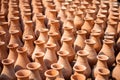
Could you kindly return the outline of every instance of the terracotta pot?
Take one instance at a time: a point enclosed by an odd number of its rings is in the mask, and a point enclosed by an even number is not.
[[[96,64],[97,60],[96,56],[97,58],[97,54],[94,48],[95,47],[93,47],[96,42],[94,40],[90,39],[86,39],[85,42],[86,44],[83,50],[87,51],[89,54],[87,57],[88,61],[90,65],[90,66],[94,66]]]
[[[74,74],[71,76],[71,80],[86,80],[86,77],[84,75],[80,74]]]
[[[15,63],[18,56],[16,49],[17,49],[19,45],[17,44],[10,44],[7,46],[9,49],[9,53],[7,57],[7,59],[13,59],[14,61]]]
[[[32,57],[33,61],[35,57],[34,58],[35,53],[44,52],[45,52],[45,45],[44,47],[45,41],[37,40],[35,42],[34,40],[35,46],[34,50],[32,54]]]
[[[87,39],[86,38],[87,31],[83,30],[79,30],[75,33],[77,33],[77,36],[74,42],[74,48],[77,53],[78,50],[82,50],[85,46],[85,43],[83,42]]]
[[[120,51],[120,36],[119,36],[116,43],[117,51]]]
[[[69,79],[72,73],[72,67],[71,67],[67,57],[68,57],[69,53],[69,52],[65,50],[63,51],[58,51],[57,53],[59,56],[59,58],[57,62],[58,64],[62,64],[63,66],[62,73],[65,79]]]
[[[57,70],[59,72],[59,76],[58,74],[57,79],[64,80],[65,80],[63,74],[62,73],[63,65],[57,63],[53,63],[51,66],[51,68]]]
[[[4,31],[0,31],[0,41],[5,42],[6,45],[7,43],[6,38],[5,34],[6,36],[6,32]]]
[[[41,31],[40,29],[40,34],[37,40],[45,41],[45,44],[48,40],[48,29],[42,29]]]
[[[17,48],[18,57],[14,65],[15,69],[15,71],[17,71],[21,69],[25,69],[27,64],[30,62],[27,56],[27,48],[23,47],[18,47],[20,48]]]
[[[93,72],[94,70],[94,77],[96,77],[97,73],[98,75],[97,69],[101,67],[108,69],[106,68],[108,68],[107,63],[107,62],[109,58],[108,56],[104,55],[99,55],[97,56],[98,62],[97,60],[96,67],[95,65]]]
[[[107,39],[103,40],[103,45],[99,53],[100,56],[102,54],[108,56],[109,57],[108,62],[108,66],[113,66],[111,65],[115,62],[115,58],[113,46],[114,41],[112,40],[105,40]]]
[[[26,69],[22,69],[22,70],[17,71],[15,74],[17,78],[17,80],[29,80],[30,72],[30,71]]]
[[[44,73],[47,69],[47,68],[43,60],[43,58],[45,54],[42,52],[37,52],[39,53],[35,53],[35,62],[37,62],[41,65],[40,70],[40,74],[42,79],[45,80],[45,76]]]
[[[66,12],[67,18],[69,18],[73,19],[74,17],[74,9],[70,8],[69,9],[68,8]]]
[[[75,65],[74,67],[73,65],[74,74],[81,74],[85,75],[85,72],[87,68],[85,67],[87,66],[81,65]]]
[[[120,79],[120,76],[118,75],[120,64],[120,59],[118,59],[116,60],[117,64],[114,69],[113,68],[112,75],[113,79],[118,80]]]
[[[98,69],[97,68],[97,73],[98,73],[96,77],[95,76],[95,80],[109,80],[109,76],[110,72],[109,69],[108,69],[101,67]]]
[[[62,42],[63,40],[62,47],[61,45],[60,51],[64,51],[64,50],[69,52],[68,57],[69,62],[72,62],[73,61],[75,56],[75,52],[72,46],[72,38],[63,38]]]
[[[42,80],[42,79],[39,72],[40,64],[36,62],[30,62],[32,63],[28,63],[26,67],[27,67],[27,69],[31,71],[31,73],[29,77],[29,79],[31,79]]]
[[[25,23],[25,21],[30,21],[31,19],[32,13],[23,13],[23,15],[22,20],[23,18],[23,23]]]
[[[46,80],[56,80],[57,75],[58,77],[59,72],[57,70],[53,69],[50,69],[48,70],[44,73],[46,77]]]
[[[1,80],[16,80],[14,68],[14,60],[10,59],[3,59],[2,61],[3,67],[0,77]]]
[[[27,48],[27,52],[29,57],[31,58],[32,54],[34,50],[34,43],[33,36],[31,35],[25,35],[23,38],[24,42],[24,46],[23,47]]]
[[[20,45],[18,46],[23,46],[23,44],[20,39],[19,36],[19,31],[18,30],[14,30],[9,33],[11,34],[9,44],[15,44],[13,43],[18,44]]]
[[[46,47],[45,57],[44,55],[44,61],[48,69],[52,68],[51,67],[51,63],[52,64],[57,62],[57,57],[55,49],[56,45],[57,44],[46,44],[45,48]]]
[[[73,65],[75,66],[79,65],[77,66],[82,65],[86,67],[86,71],[85,69],[84,74],[87,76],[85,77],[89,77],[91,73],[91,69],[87,59],[87,56],[90,54],[88,52],[83,50],[79,50],[77,53],[78,56],[75,64]]]
[[[33,29],[34,31],[33,22],[31,21],[25,21],[25,25],[24,30],[22,37],[26,36],[27,35],[32,35],[35,41],[35,35]]]

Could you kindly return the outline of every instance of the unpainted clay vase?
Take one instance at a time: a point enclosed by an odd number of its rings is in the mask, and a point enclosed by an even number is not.
[[[63,66],[62,73],[65,79],[69,79],[72,73],[72,67],[71,67],[69,62],[68,59],[69,52],[65,50],[63,51],[58,51],[57,53],[59,56],[59,58],[57,62],[58,64],[62,64]]]
[[[63,40],[62,45],[62,47],[61,45],[60,51],[64,51],[65,50],[69,52],[68,58],[69,62],[72,62],[73,61],[75,56],[75,52],[72,46],[72,38],[63,38],[62,42]]]
[[[86,77],[84,75],[80,74],[74,74],[72,75],[71,76],[71,80],[86,80]]]
[[[89,54],[87,51],[83,50],[79,50],[77,53],[78,56],[75,64],[73,65],[76,66],[82,65],[86,67],[86,71],[85,69],[84,74],[87,76],[85,77],[89,77],[91,73],[91,69],[89,64],[88,61],[87,57]]]
[[[25,69],[20,69],[22,70],[17,71],[15,74],[17,78],[17,80],[29,80],[29,78],[30,74],[31,74],[29,70]]]
[[[17,48],[18,57],[14,65],[15,69],[15,71],[22,70],[20,69],[25,69],[27,64],[31,61],[28,59],[27,52],[27,48],[23,47],[18,47],[20,48]]]
[[[57,77],[58,80],[65,80],[63,74],[62,73],[63,65],[62,64],[54,63],[51,65],[51,68],[56,70],[60,73],[59,74]]]
[[[45,48],[46,47],[45,57],[44,55],[44,61],[48,69],[52,68],[51,67],[51,63],[52,64],[57,62],[57,57],[55,49],[56,45],[57,44],[46,44]]]
[[[42,79],[45,80],[45,76],[44,73],[47,69],[47,68],[43,60],[43,58],[45,54],[42,52],[38,52],[36,53],[35,54],[35,62],[37,62],[41,65],[40,68],[40,74]]]
[[[35,46],[34,50],[32,54],[32,58],[34,61],[35,57],[35,54],[41,52],[45,52],[45,41],[38,40],[34,41],[35,45]]]
[[[53,69],[50,69],[48,70],[44,73],[46,77],[46,80],[56,80],[57,75],[58,77],[59,72],[57,70]]]
[[[40,64],[36,62],[31,62],[26,65],[27,69],[31,71],[31,73],[29,77],[30,80],[42,80],[42,79],[39,72]]]
[[[6,45],[7,43],[6,38],[5,34],[6,36],[6,32],[4,31],[0,31],[0,41],[5,42]]]
[[[10,59],[3,59],[2,61],[3,67],[0,77],[1,80],[16,80],[14,68],[14,60]]]

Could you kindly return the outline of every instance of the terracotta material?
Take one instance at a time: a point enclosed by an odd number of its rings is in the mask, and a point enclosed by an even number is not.
[[[3,59],[2,61],[3,67],[0,77],[1,80],[16,80],[14,68],[14,60],[10,59]]]
[[[84,75],[80,74],[74,74],[71,76],[71,80],[86,80],[86,77]]]
[[[44,80],[45,78],[44,72],[48,69],[47,68],[43,60],[43,58],[45,54],[42,52],[37,52],[39,53],[35,53],[35,62],[37,62],[41,65],[40,68],[40,74],[42,79]]]
[[[7,43],[6,38],[5,34],[6,36],[6,32],[4,31],[0,31],[0,41],[5,42],[6,45]]]
[[[87,76],[85,77],[89,77],[91,73],[91,69],[87,59],[87,56],[90,54],[88,52],[83,50],[79,50],[77,53],[78,56],[75,64],[73,65],[75,66],[79,65],[77,66],[82,65],[86,67],[86,71],[85,69],[84,74]]]
[[[22,69],[22,70],[17,71],[15,74],[17,78],[17,80],[29,80],[30,72],[30,71],[26,69]]]
[[[68,59],[69,52],[65,50],[63,51],[58,51],[57,53],[59,56],[59,58],[57,62],[58,64],[62,64],[64,66],[62,70],[62,73],[65,79],[69,79],[72,73],[72,67],[71,67],[69,62]]]
[[[48,70],[44,73],[46,77],[46,80],[56,80],[57,75],[58,77],[59,72],[57,70],[53,69],[50,69]]]
[[[108,56],[109,58],[108,62],[108,66],[111,66],[115,61],[115,56],[113,46],[114,41],[112,40],[105,40],[107,39],[103,40],[103,44],[102,48],[99,53],[100,56],[102,54]]]
[[[7,59],[13,59],[14,61],[15,63],[18,56],[18,54],[16,50],[17,49],[19,45],[17,44],[10,44],[7,46],[9,49],[9,53],[7,57]]]
[[[51,68],[51,64],[58,62],[57,61],[57,57],[55,49],[56,45],[57,44],[46,44],[46,46],[45,46],[47,50],[46,50],[44,58],[44,61],[48,69],[49,68],[50,69]]]
[[[84,49],[85,45],[84,40],[85,42],[86,38],[87,31],[83,30],[79,30],[75,33],[77,33],[77,36],[74,42],[74,48],[76,52],[79,50],[80,50]]]
[[[35,46],[34,50],[32,54],[32,58],[34,61],[35,57],[35,54],[41,52],[45,52],[45,41],[38,40],[34,41],[35,45]]]
[[[57,63],[53,63],[51,66],[51,68],[56,70],[60,73],[59,74],[57,77],[58,80],[65,80],[63,74],[62,73],[63,65]]]
[[[31,73],[29,77],[29,79],[42,80],[42,79],[39,72],[40,64],[36,62],[30,62],[32,63],[28,63],[26,67],[27,67],[27,69],[31,71]]]
[[[29,57],[31,57],[34,50],[34,43],[33,36],[31,35],[25,35],[23,38],[24,42],[24,46],[23,47],[27,48],[27,52]]]
[[[90,65],[91,66],[95,65],[97,61],[97,54],[94,48],[94,44],[96,43],[94,40],[90,39],[86,39],[85,42],[86,44],[83,50],[87,51],[89,54],[87,57],[88,61]]]
[[[64,51],[64,50],[69,52],[68,58],[69,62],[72,62],[73,61],[75,56],[75,52],[72,46],[72,38],[63,38],[63,40],[61,41],[63,41],[62,45],[60,49],[60,51]]]
[[[27,48],[23,47],[18,47],[20,48],[17,48],[18,57],[14,65],[15,69],[15,71],[17,71],[21,69],[25,69],[27,64],[30,62],[27,56]]]
[[[85,75],[85,72],[87,68],[85,67],[87,66],[81,65],[75,65],[74,67],[73,65],[74,74],[81,74]]]

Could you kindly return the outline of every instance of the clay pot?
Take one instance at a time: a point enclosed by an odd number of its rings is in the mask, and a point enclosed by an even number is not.
[[[73,61],[75,56],[75,52],[72,46],[72,38],[63,38],[62,42],[63,40],[62,47],[61,45],[60,51],[64,51],[64,50],[69,52],[68,57],[69,62],[72,62]]]
[[[45,57],[44,55],[44,61],[48,69],[52,68],[51,67],[51,63],[52,64],[57,62],[57,57],[55,49],[56,45],[57,44],[46,44],[45,48],[46,47]]]
[[[98,69],[97,68],[97,73],[98,73],[96,77],[95,76],[95,80],[109,80],[109,76],[110,72],[109,69],[108,69],[101,67]]]
[[[44,73],[47,69],[47,68],[43,60],[43,58],[45,54],[42,52],[37,52],[39,53],[35,53],[35,62],[37,62],[41,65],[40,68],[40,74],[42,79],[45,80],[45,76]]]
[[[91,66],[95,65],[97,61],[97,57],[96,59],[97,55],[97,54],[94,48],[94,44],[96,43],[94,40],[90,39],[86,39],[85,42],[86,44],[83,50],[87,51],[89,54],[87,57],[88,61],[90,65]]]
[[[23,13],[23,15],[22,20],[23,18],[23,23],[25,23],[25,21],[30,21],[31,19],[32,13]]]
[[[45,44],[48,40],[48,29],[42,29],[41,31],[40,29],[40,34],[37,40],[45,41]]]
[[[120,79],[120,76],[118,75],[120,64],[120,59],[118,59],[116,60],[117,64],[114,69],[113,68],[112,75],[113,79],[118,80]]]
[[[120,59],[120,51],[119,51],[116,57],[116,60]]]
[[[81,74],[85,75],[85,72],[87,68],[85,67],[87,66],[81,65],[75,65],[74,67],[73,65],[74,74]]]
[[[20,39],[19,36],[19,31],[18,30],[14,30],[9,33],[11,34],[9,44],[19,44],[19,46],[23,46],[23,44]]]
[[[27,52],[29,57],[31,57],[34,50],[34,43],[33,36],[31,35],[25,35],[23,38],[24,42],[24,46],[23,47],[27,48]]]
[[[31,21],[25,21],[25,25],[24,30],[22,37],[26,36],[27,35],[32,35],[35,41],[35,35],[33,29],[34,31],[33,26],[33,22]]]
[[[34,58],[35,53],[44,52],[45,52],[45,45],[44,47],[45,41],[37,40],[35,42],[34,40],[35,46],[34,50],[32,54],[32,57],[33,61],[35,57]]]
[[[27,64],[30,62],[27,56],[28,52],[27,54],[27,48],[23,47],[18,47],[20,48],[17,48],[18,57],[14,65],[15,69],[15,71],[17,71],[21,69],[25,69]]]
[[[48,70],[44,73],[46,77],[46,80],[56,80],[57,75],[58,77],[59,72],[57,70],[53,69],[50,69]]]
[[[27,67],[27,69],[31,71],[31,73],[29,77],[29,79],[31,79],[42,80],[39,72],[40,64],[36,62],[30,62],[32,63],[28,63],[26,67]]]
[[[80,74],[74,74],[71,76],[71,80],[86,80],[86,77],[84,75]]]
[[[90,54],[88,52],[83,50],[79,50],[77,53],[78,56],[75,64],[73,65],[75,66],[79,65],[77,66],[82,65],[86,67],[86,71],[85,69],[84,74],[87,76],[85,77],[89,77],[91,73],[91,69],[87,59],[87,56]]]
[[[17,78],[17,80],[29,80],[30,72],[30,71],[26,69],[22,69],[22,70],[17,71],[15,74]]]
[[[100,33],[98,32],[92,32],[90,35],[90,39],[94,40],[96,42],[93,47],[96,51],[97,53],[101,50],[102,44],[100,38]]]
[[[109,58],[108,56],[104,55],[99,55],[97,56],[98,62],[97,60],[96,67],[95,65],[93,72],[94,70],[94,77],[96,77],[97,73],[98,75],[97,70],[98,68],[102,67],[107,69],[108,68],[107,63],[107,62]]]
[[[74,9],[70,8],[69,9],[68,8],[66,12],[67,18],[69,18],[73,19],[74,17]]]
[[[43,15],[38,14],[37,13],[36,18],[35,24],[36,23],[35,29],[35,33],[36,37],[38,37],[40,33],[40,31],[42,28],[46,28],[45,23],[45,16]]]
[[[5,42],[6,45],[7,43],[6,38],[5,34],[6,36],[6,32],[4,31],[0,31],[0,41]]]
[[[87,31],[83,30],[79,30],[75,33],[77,33],[77,36],[74,42],[74,48],[77,53],[78,50],[82,50],[85,46],[85,43],[83,42],[87,39],[86,38]]]
[[[109,40],[105,39],[104,41],[103,39],[103,45],[99,53],[100,56],[102,54],[108,56],[109,57],[108,62],[108,66],[113,66],[111,65],[115,62],[115,58],[113,46],[114,41],[113,40]]]
[[[1,80],[16,80],[14,68],[14,67],[13,63],[14,65],[14,60],[10,59],[3,59],[2,61],[3,67],[0,77]]]
[[[57,53],[59,56],[59,58],[57,62],[58,64],[62,64],[63,66],[62,73],[65,79],[69,79],[72,73],[72,67],[71,67],[67,57],[68,57],[69,53],[69,52],[65,50],[63,51],[58,51]]]
[[[19,45],[17,44],[10,44],[7,46],[9,49],[9,54],[7,58],[8,59],[13,59],[14,61],[15,63],[18,56],[16,49],[17,49]]]
[[[63,74],[62,73],[63,65],[57,63],[53,63],[51,66],[51,68],[57,70],[59,72],[59,76],[58,74],[57,79],[64,80],[65,80]]]
[[[116,43],[117,51],[120,51],[120,35],[119,38],[118,38]]]

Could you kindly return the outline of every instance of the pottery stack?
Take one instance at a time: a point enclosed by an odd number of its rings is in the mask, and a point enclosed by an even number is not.
[[[120,75],[119,77],[120,69],[120,3],[116,0],[0,0],[0,80],[120,80]]]

